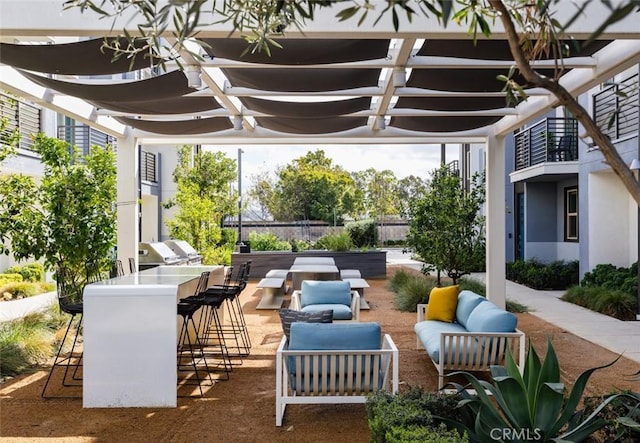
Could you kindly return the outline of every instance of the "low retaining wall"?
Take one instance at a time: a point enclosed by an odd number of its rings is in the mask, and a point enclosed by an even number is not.
[[[251,260],[250,280],[259,279],[264,277],[269,270],[274,269],[286,269],[290,268],[296,257],[333,257],[338,269],[359,269],[363,278],[386,278],[386,251],[371,250],[373,251],[352,251],[344,252],[322,251],[289,252],[281,251],[258,251],[246,253],[232,253],[232,266],[237,266],[246,261]]]
[[[44,310],[57,301],[57,291],[46,293],[21,299],[0,302],[0,322],[8,321],[23,317],[31,313],[32,313]]]

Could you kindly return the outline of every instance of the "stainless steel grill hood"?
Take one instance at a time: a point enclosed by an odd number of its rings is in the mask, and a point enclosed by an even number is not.
[[[183,240],[166,240],[164,243],[177,255],[182,258],[186,258],[189,264],[193,265],[202,263],[202,257],[187,241]]]
[[[162,265],[186,265],[189,259],[182,258],[176,254],[165,244],[161,242],[146,243],[142,242],[139,245],[139,261],[141,269]]]

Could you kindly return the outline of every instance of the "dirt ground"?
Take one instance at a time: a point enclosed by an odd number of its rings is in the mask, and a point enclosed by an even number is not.
[[[84,409],[80,398],[42,399],[40,395],[47,373],[46,368],[5,382],[0,387],[0,442],[193,442],[368,442],[370,436],[364,405],[288,405],[282,427],[275,427],[275,352],[283,333],[277,311],[255,311],[261,293],[252,282],[248,285],[241,297],[252,340],[252,352],[240,365],[235,366],[228,381],[221,381],[207,389],[204,397],[180,397],[176,408]],[[361,312],[361,321],[378,321],[384,333],[390,334],[400,351],[400,388],[420,385],[429,390],[437,389],[437,373],[424,350],[417,349],[413,328],[416,318],[414,313],[403,313],[393,309],[393,295],[386,287],[386,280],[370,280],[371,287],[364,292],[372,310]],[[615,354],[573,335],[530,314],[519,314],[519,326],[533,342],[539,354],[543,355],[548,337],[552,340],[560,361],[563,379],[569,386],[587,368],[604,364],[616,358]],[[625,380],[625,376],[637,372],[640,365],[622,357],[614,366],[594,373],[588,386],[586,395],[606,394],[615,389],[638,389],[638,382]],[[81,388],[62,388],[59,394],[81,396]],[[394,268],[390,267],[387,275],[392,275]],[[181,389],[180,394],[189,394]]]

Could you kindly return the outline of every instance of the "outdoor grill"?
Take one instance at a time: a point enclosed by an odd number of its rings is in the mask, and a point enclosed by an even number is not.
[[[164,243],[177,255],[181,258],[186,258],[189,265],[197,265],[202,264],[202,257],[187,241],[183,240],[166,240]]]
[[[160,242],[146,243],[142,241],[139,245],[139,264],[140,270],[148,269],[160,265],[185,265],[189,262],[187,258],[182,258],[172,251],[171,248],[164,243]]]

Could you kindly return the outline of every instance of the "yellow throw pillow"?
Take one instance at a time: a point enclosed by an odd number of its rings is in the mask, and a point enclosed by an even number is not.
[[[458,297],[459,288],[458,284],[453,286],[439,287],[433,288],[430,293],[428,307],[426,315],[426,320],[434,320],[452,323],[455,319]]]

